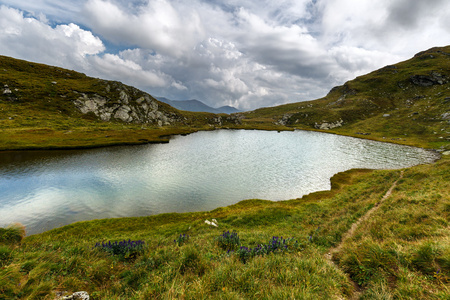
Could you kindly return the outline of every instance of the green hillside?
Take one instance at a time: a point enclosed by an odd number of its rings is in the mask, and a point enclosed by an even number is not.
[[[0,150],[15,149],[90,147],[119,144],[131,144],[155,141],[168,141],[164,136],[195,131],[201,129],[209,129],[221,124],[221,117],[210,113],[195,113],[176,110],[172,107],[155,99],[151,95],[121,83],[93,78],[80,73],[55,67],[0,56]]]
[[[333,88],[326,97],[317,100],[290,104],[274,107],[258,109],[244,114],[243,123],[250,127],[255,124],[268,123],[285,125],[292,128],[313,129],[330,131],[342,134],[389,141],[398,141],[402,143],[438,148],[442,146],[447,147],[450,137],[450,46],[440,48],[434,48],[417,54],[410,60],[389,66],[347,82],[343,85]]]
[[[16,149],[86,147],[126,143],[141,143],[166,140],[165,135],[217,128],[236,128],[282,130],[304,129],[315,130],[437,149],[444,155],[436,163],[399,170],[352,170],[334,175],[331,181],[332,190],[313,193],[300,198],[276,202],[252,199],[206,212],[164,214],[146,217],[108,219],[79,222],[39,234],[24,237],[26,229],[19,224],[0,229],[0,299],[59,299],[78,291],[85,291],[95,299],[450,299],[450,168],[449,149],[450,47],[430,49],[407,61],[362,76],[333,89],[326,97],[317,100],[261,109],[229,116],[179,111],[154,100],[150,95],[120,83],[91,78],[79,73],[0,56],[0,149]],[[214,218],[216,226],[210,225]]]
[[[290,130],[294,129],[323,130],[335,133],[434,148],[448,147],[450,127],[450,46],[428,50],[418,54],[410,60],[386,67],[355,79],[332,89],[326,97],[316,100],[260,109],[249,112],[226,115],[181,111],[154,99],[151,95],[121,83],[92,78],[77,72],[0,56],[0,150],[13,149],[86,147],[128,143],[141,143],[161,140],[160,136],[218,128],[233,128]]]

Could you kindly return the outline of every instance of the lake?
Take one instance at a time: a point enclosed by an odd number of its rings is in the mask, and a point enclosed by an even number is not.
[[[330,178],[336,173],[354,168],[389,169],[402,168],[434,161],[437,157],[435,153],[423,149],[323,133],[303,131],[286,132],[245,130],[219,130],[172,137],[169,144],[154,144],[81,150],[0,152],[0,226],[5,226],[13,222],[20,222],[26,226],[28,234],[34,234],[78,221],[105,218],[152,215],[169,212],[205,211],[233,204],[245,199],[285,200],[298,198],[315,191],[330,189]]]

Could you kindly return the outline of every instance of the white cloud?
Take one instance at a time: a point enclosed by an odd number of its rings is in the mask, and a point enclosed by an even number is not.
[[[148,88],[155,87],[162,87],[167,86],[169,81],[166,75],[156,71],[143,70],[141,66],[132,61],[121,58],[119,55],[105,54],[102,56],[94,56],[88,59],[91,64],[92,72],[103,76],[104,79],[119,80],[126,83]]]
[[[449,28],[442,24],[442,20],[447,20],[450,13],[450,6],[446,0],[432,0],[428,1],[416,0],[383,0],[375,1],[363,0],[359,1],[345,0],[337,0],[331,1],[319,0],[318,6],[322,12],[321,24],[322,28],[322,38],[325,47],[342,46],[347,46],[361,48],[371,51],[378,51],[395,56],[400,56],[404,59],[422,50],[435,46],[448,44],[449,38]]]
[[[324,96],[331,88],[357,76],[410,57],[419,51],[435,46],[447,45],[450,38],[450,5],[444,0],[382,0],[376,1],[330,0],[282,0],[278,1],[234,0],[195,0],[187,2],[180,0],[127,1],[123,0],[61,0],[7,1],[0,8],[0,54],[71,68],[101,78],[118,80],[145,90],[156,96],[165,96],[172,99],[199,99],[212,106],[233,105],[246,109],[314,99]]]
[[[88,55],[93,55],[103,52],[105,48],[101,40],[90,32],[82,29],[77,25],[72,23],[67,25],[59,25],[53,28],[45,23],[34,18],[29,17],[25,17],[21,11],[4,6],[0,6],[0,36],[1,54],[60,66],[69,67],[77,66],[79,69],[85,66],[85,57]]]
[[[84,11],[87,22],[93,30],[107,39],[116,43],[121,44],[134,45],[142,48],[149,49],[178,57],[184,54],[196,44],[203,36],[203,29],[199,17],[193,8],[186,6],[176,8],[169,1],[163,0],[149,1],[146,6],[141,6],[137,12],[127,10],[115,3],[107,0],[89,0],[85,5]]]

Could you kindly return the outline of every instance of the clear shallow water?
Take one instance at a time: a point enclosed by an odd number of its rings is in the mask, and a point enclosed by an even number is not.
[[[255,198],[273,200],[284,200],[298,198],[309,193],[330,188],[330,179],[335,173],[354,168],[370,168],[377,169],[400,168],[433,161],[437,157],[434,153],[422,149],[322,133],[302,131],[280,132],[231,130],[221,130],[209,132],[200,132],[186,136],[174,136],[168,144],[157,144],[70,151],[0,152],[0,226],[5,226],[13,222],[20,222],[26,226],[28,234],[33,234],[81,220],[131,216],[140,216],[171,212],[203,211],[236,203],[241,200]]]

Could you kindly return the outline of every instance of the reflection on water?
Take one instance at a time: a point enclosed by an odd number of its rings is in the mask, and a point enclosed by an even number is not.
[[[432,161],[436,158],[434,153],[421,149],[328,134],[301,131],[280,133],[261,131],[221,130],[210,132],[200,132],[187,136],[176,136],[167,144],[158,144],[71,151],[0,152],[0,227],[15,222],[22,222],[30,235],[77,221],[101,218],[150,215],[167,212],[180,212],[210,210],[222,206],[233,204],[241,200],[254,198],[274,200],[283,200],[297,198],[309,193],[330,188],[330,179],[335,173],[353,168],[401,168]]]

